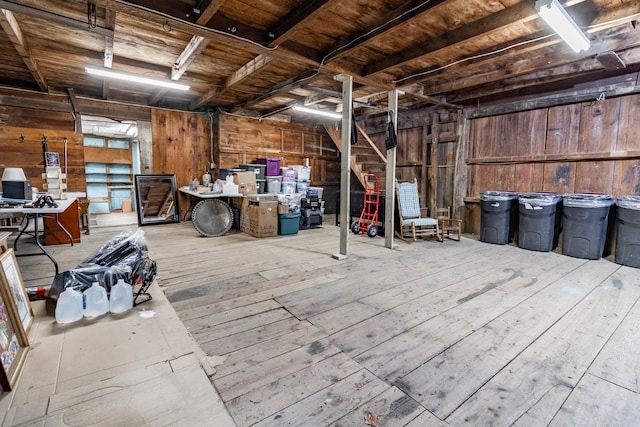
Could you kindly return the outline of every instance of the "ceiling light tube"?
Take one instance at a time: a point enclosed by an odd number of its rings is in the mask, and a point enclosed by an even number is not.
[[[89,74],[99,76],[148,85],[152,85],[166,88],[186,91],[190,89],[190,86],[173,82],[169,80],[151,78],[135,74],[124,72],[115,71],[110,69],[91,66],[85,66],[85,72]]]
[[[337,120],[342,118],[342,114],[329,111],[322,110],[303,106],[297,104],[292,106],[293,110],[326,117]]]
[[[588,50],[590,46],[590,41],[562,6],[557,0],[537,0],[535,3],[535,8],[539,15],[575,52],[579,52],[583,50]]]

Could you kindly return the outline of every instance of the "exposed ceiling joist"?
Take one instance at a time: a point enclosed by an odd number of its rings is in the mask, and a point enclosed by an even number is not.
[[[73,28],[80,29],[104,36],[109,36],[113,37],[113,30],[97,26],[95,27],[88,27],[87,22],[80,21],[42,10],[10,2],[4,0],[0,0],[0,9],[5,9],[17,13],[52,22]]]
[[[279,22],[277,26],[268,33],[268,37],[271,38],[269,46],[276,46],[289,38],[296,31],[304,26],[304,23],[320,15],[326,9],[336,4],[337,0],[305,0],[299,7],[295,8],[292,12]]]
[[[36,62],[32,56],[26,40],[22,32],[20,27],[13,14],[10,10],[0,9],[0,25],[7,35],[9,39],[31,73],[32,76],[42,91],[48,91],[47,83],[40,71]]]

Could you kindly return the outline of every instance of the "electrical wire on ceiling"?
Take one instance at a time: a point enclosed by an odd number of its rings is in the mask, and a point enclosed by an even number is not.
[[[468,61],[497,54],[516,47],[530,43],[539,41],[557,35],[554,33],[513,44],[501,49],[460,59],[451,63],[433,69],[418,73],[393,81],[393,83],[397,84],[407,80],[437,72],[455,65]],[[636,17],[640,17],[640,12],[623,18],[620,18],[596,24],[586,27],[586,30],[597,30],[598,27],[607,26],[613,23],[624,21],[628,21]]]

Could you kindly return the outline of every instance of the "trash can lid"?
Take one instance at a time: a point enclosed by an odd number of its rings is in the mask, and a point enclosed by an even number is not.
[[[640,210],[640,196],[634,195],[630,195],[628,196],[622,196],[617,199],[617,205],[620,207],[629,209]]]
[[[564,206],[570,207],[593,208],[608,207],[615,203],[615,197],[611,195],[601,194],[564,194]]]
[[[563,198],[556,193],[522,193],[519,197],[519,204],[529,204],[535,206],[548,206],[556,204]]]
[[[519,193],[510,191],[485,191],[480,193],[480,197],[481,201],[503,201],[512,200],[517,198]]]

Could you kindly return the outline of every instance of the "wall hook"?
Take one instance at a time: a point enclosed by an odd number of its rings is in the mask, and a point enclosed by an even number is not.
[[[25,142],[25,137],[21,132],[20,137],[20,142],[23,143]]]

